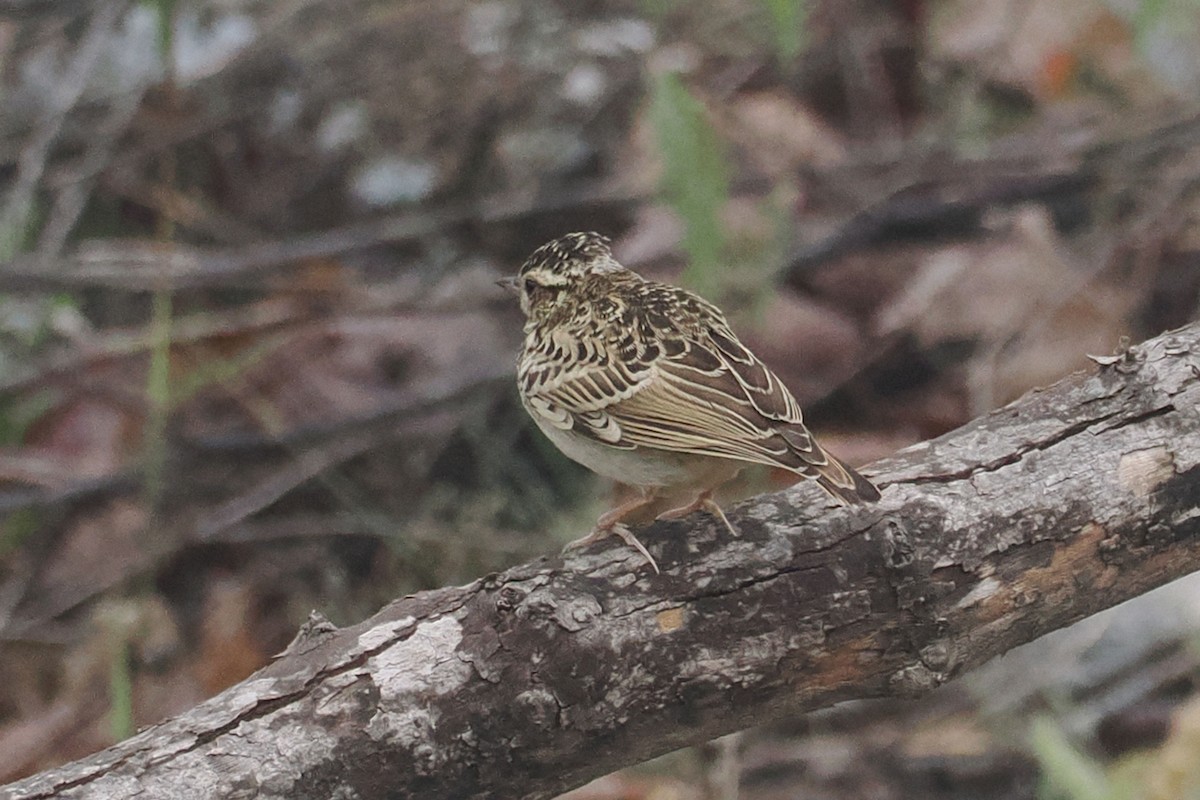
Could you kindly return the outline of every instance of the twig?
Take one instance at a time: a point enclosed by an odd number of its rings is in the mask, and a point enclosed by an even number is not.
[[[281,241],[265,242],[227,250],[210,251],[178,245],[169,246],[145,241],[123,242],[109,240],[88,244],[70,261],[71,268],[48,271],[35,259],[22,255],[0,265],[0,291],[38,291],[66,287],[100,286],[137,291],[226,286],[303,260],[334,257],[384,243],[411,241],[469,221],[492,224],[583,206],[626,206],[645,200],[646,193],[595,185],[585,185],[550,197],[531,199],[524,195],[502,195],[475,202],[455,204],[429,211],[416,211]]]
[[[266,334],[288,327],[301,325],[312,320],[312,310],[290,300],[270,300],[247,307],[238,308],[218,314],[208,311],[175,320],[172,330],[172,344],[183,345],[217,338]],[[117,358],[139,355],[148,352],[155,344],[143,330],[135,332],[117,331],[95,334],[87,344],[44,359],[40,367],[0,378],[0,395],[23,391],[67,375],[86,374],[88,365]]]
[[[0,209],[0,232],[15,236],[23,227],[34,197],[34,193],[44,172],[51,146],[59,134],[69,112],[79,101],[93,74],[93,67],[105,44],[111,29],[127,8],[129,0],[115,0],[99,4],[78,46],[74,58],[51,95],[30,139],[19,156],[15,181],[4,204]]]
[[[88,139],[87,150],[71,174],[63,177],[54,204],[42,229],[36,250],[38,258],[47,262],[59,256],[86,203],[98,175],[107,165],[121,137],[136,114],[144,94],[144,88],[121,95],[115,99],[107,114]]]

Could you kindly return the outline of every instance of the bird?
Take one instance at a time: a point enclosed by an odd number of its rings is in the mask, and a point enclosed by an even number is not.
[[[662,494],[686,491],[692,502],[660,513],[657,519],[678,519],[702,509],[714,515],[735,537],[739,534],[713,497],[713,491],[751,464],[778,467],[812,480],[842,505],[878,501],[880,492],[868,479],[826,451],[805,426],[799,404],[781,380],[737,338],[721,309],[689,290],[647,279],[621,265],[613,256],[609,239],[592,231],[564,235],[537,248],[523,263],[517,275],[496,282],[517,295],[525,318],[523,347],[516,366],[520,401],[537,426],[566,456],[599,474],[635,488],[638,495],[601,515],[592,531],[563,549],[583,546],[615,534],[637,551],[657,573],[658,563],[622,520],[661,499]]]

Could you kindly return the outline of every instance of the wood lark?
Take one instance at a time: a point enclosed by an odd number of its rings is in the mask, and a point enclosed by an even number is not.
[[[692,502],[659,515],[659,519],[679,518],[703,508],[721,520],[733,535],[738,535],[711,494],[750,463],[781,467],[814,481],[843,504],[878,500],[880,493],[867,479],[825,451],[804,425],[798,403],[780,380],[736,338],[720,309],[689,291],[643,279],[614,260],[605,236],[588,232],[569,234],[539,247],[524,263],[517,276],[498,282],[518,294],[526,319],[524,348],[518,363],[518,386],[523,405],[542,431],[564,454],[595,472],[638,489],[641,495],[601,515],[592,533],[566,546],[581,546],[615,533],[642,555],[657,572],[657,563],[622,521],[669,490],[696,492]]]

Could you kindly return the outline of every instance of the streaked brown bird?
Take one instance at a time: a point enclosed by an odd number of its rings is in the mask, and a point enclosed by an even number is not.
[[[498,282],[518,294],[526,318],[524,347],[518,362],[518,387],[523,404],[538,426],[563,453],[597,473],[638,489],[639,496],[601,515],[591,533],[566,547],[582,546],[614,533],[643,555],[657,572],[657,563],[621,520],[655,501],[667,490],[695,492],[692,503],[659,514],[659,519],[679,518],[703,508],[719,518],[735,537],[738,533],[712,497],[713,491],[752,463],[780,467],[812,480],[843,504],[876,501],[881,494],[867,479],[823,449],[804,425],[799,405],[780,379],[740,342],[717,307],[689,291],[642,278],[613,259],[607,238],[592,232],[571,233],[539,247],[524,263],[517,276]]]

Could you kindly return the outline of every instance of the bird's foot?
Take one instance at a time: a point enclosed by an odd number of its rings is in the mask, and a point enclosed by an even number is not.
[[[611,527],[608,528],[598,525],[588,534],[578,539],[573,540],[569,542],[562,548],[562,552],[566,553],[567,551],[580,548],[596,542],[608,537],[612,532]]]
[[[610,532],[616,535],[620,538],[629,546],[638,551],[657,574],[662,574],[655,560],[644,545],[638,540],[627,526],[621,523],[615,523]]]
[[[601,540],[611,535],[615,535],[622,539],[626,544],[640,553],[657,574],[662,574],[655,560],[644,545],[638,540],[627,526],[618,522],[612,522],[607,525],[599,524],[587,535],[571,542],[564,546],[563,552],[585,546]]]
[[[720,520],[734,537],[738,537],[739,533],[729,520],[716,501],[712,499],[712,490],[705,490],[697,495],[693,502],[687,505],[665,511],[658,515],[657,520],[673,520],[682,518],[700,510],[705,510]]]

